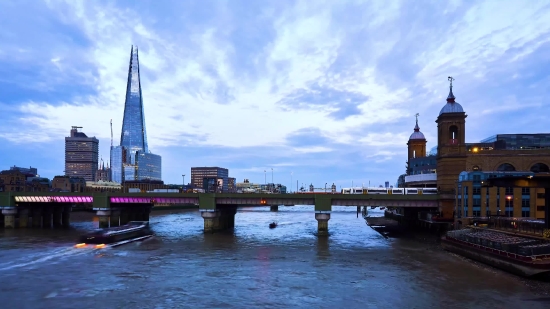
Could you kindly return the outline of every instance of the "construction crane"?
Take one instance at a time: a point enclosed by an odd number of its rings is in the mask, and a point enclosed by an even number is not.
[[[111,137],[111,147],[113,147],[113,135],[112,122],[112,118],[110,121]]]

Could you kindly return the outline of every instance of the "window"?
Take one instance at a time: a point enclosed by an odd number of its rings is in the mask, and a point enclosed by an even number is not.
[[[512,195],[513,193],[513,188],[511,187],[506,187],[505,192],[506,195]]]
[[[522,207],[530,207],[530,199],[522,199]]]
[[[530,195],[530,188],[522,188],[522,195]]]
[[[545,193],[537,193],[537,198],[545,198]]]
[[[537,206],[537,211],[545,211],[545,206]]]
[[[480,207],[481,205],[481,199],[477,198],[474,198],[473,201],[473,207]]]
[[[476,217],[480,217],[481,216],[481,212],[479,211],[473,211],[473,216]]]
[[[473,187],[473,195],[480,195],[481,193],[481,188],[479,187]]]
[[[522,217],[530,217],[530,211],[522,211]]]

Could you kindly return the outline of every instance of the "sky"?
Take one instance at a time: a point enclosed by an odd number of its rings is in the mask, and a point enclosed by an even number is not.
[[[64,137],[69,136],[71,126],[81,126],[84,133],[99,139],[100,157],[109,159],[110,122],[112,118],[115,146],[120,140],[129,58],[132,44],[139,47],[141,82],[150,151],[162,156],[164,182],[178,184],[189,182],[191,166],[218,166],[228,168],[231,177],[256,183],[273,182],[291,186],[313,183],[317,189],[333,183],[338,186],[395,184],[399,175],[405,173],[407,142],[415,124],[415,113],[419,113],[419,126],[428,141],[428,150],[436,145],[436,119],[449,91],[448,76],[454,76],[453,92],[466,113],[466,142],[475,142],[498,133],[548,133],[550,83],[550,2],[542,1],[464,1],[250,1],[246,0],[156,1],[56,1],[23,0],[0,1],[0,168],[37,166],[40,176],[52,178],[64,172]]]

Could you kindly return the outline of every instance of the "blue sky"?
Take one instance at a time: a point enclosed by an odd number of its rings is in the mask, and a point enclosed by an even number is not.
[[[454,76],[454,95],[467,113],[466,140],[473,142],[497,133],[548,133],[548,99],[550,91],[550,4],[546,1],[530,1],[528,5],[515,1],[102,1],[0,1],[0,170],[13,165],[38,167],[41,176],[52,177],[62,173],[64,166],[64,140],[73,124],[82,126],[85,133],[100,139],[100,154],[105,160],[109,155],[110,133],[109,122],[112,118],[116,145],[120,141],[127,69],[131,44],[139,46],[142,86],[150,151],[163,156],[163,177],[166,183],[181,183],[183,174],[189,175],[191,166],[220,166],[228,168],[232,177],[264,183],[264,169],[270,182],[272,167],[274,180],[283,184],[312,183],[317,187],[333,183],[338,185],[395,183],[405,169],[407,140],[413,131],[415,114],[420,113],[419,124],[428,141],[428,149],[436,145],[436,118],[448,94],[448,75]]]

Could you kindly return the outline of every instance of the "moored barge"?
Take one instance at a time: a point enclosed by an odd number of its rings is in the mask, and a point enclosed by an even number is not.
[[[147,221],[132,221],[127,224],[122,226],[102,229],[96,230],[87,234],[80,236],[76,247],[84,247],[88,245],[96,245],[96,248],[100,248],[109,245],[113,245],[125,243],[131,241],[143,239],[152,236],[152,232]]]
[[[550,278],[550,243],[545,241],[526,237],[512,236],[504,233],[475,229],[465,229],[463,230],[449,231],[442,239],[441,243],[442,247],[446,250],[460,255],[501,269],[524,277],[531,277]]]

